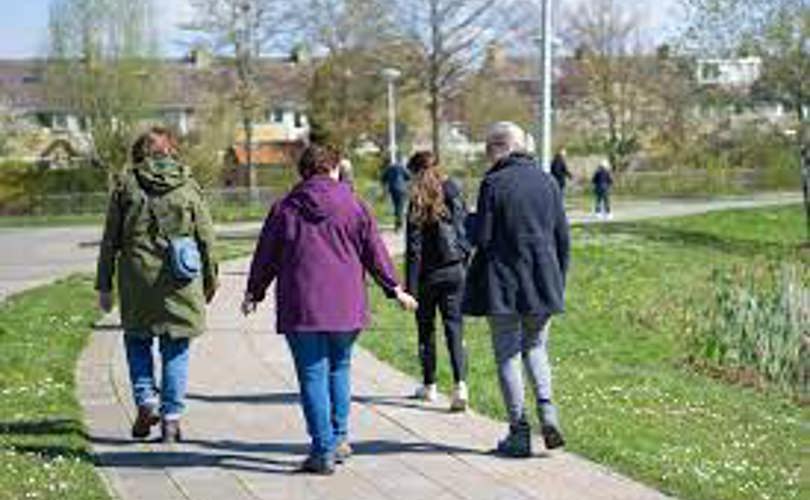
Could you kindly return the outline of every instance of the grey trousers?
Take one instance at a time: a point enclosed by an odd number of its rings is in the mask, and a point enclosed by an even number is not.
[[[501,315],[488,317],[492,336],[492,342],[501,390],[510,421],[512,425],[525,419],[525,387],[522,370],[521,361],[529,376],[538,406],[538,411],[551,402],[552,394],[551,368],[548,355],[549,319],[530,316],[508,315]]]

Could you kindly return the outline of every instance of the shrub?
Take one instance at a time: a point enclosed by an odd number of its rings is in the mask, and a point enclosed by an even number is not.
[[[797,264],[766,264],[724,272],[715,271],[712,280],[713,300],[698,309],[698,315],[692,319],[688,339],[689,360],[695,365],[713,370],[742,381],[773,385],[806,401],[810,395],[810,290],[807,286],[810,276],[806,267],[802,268]]]

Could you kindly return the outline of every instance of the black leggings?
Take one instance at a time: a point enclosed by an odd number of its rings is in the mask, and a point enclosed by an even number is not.
[[[416,313],[419,335],[419,355],[422,366],[424,385],[434,384],[436,379],[436,352],[435,323],[436,309],[440,311],[444,326],[446,340],[451,362],[454,380],[456,383],[465,380],[466,374],[463,328],[462,304],[464,285],[464,279],[451,281],[445,281],[434,284],[427,283],[421,286],[418,295],[419,307]]]

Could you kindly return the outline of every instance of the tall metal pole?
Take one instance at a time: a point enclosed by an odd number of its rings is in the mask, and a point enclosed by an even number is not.
[[[389,160],[391,165],[395,164],[397,160],[396,125],[396,111],[395,88],[394,86],[395,82],[401,75],[399,70],[392,68],[387,68],[382,71],[382,76],[387,81],[388,87],[388,122],[389,144]]]
[[[539,118],[538,143],[541,166],[547,172],[550,168],[552,152],[552,43],[553,36],[552,17],[552,0],[542,0],[542,26],[540,39],[541,43],[541,102],[539,108]]]
[[[393,79],[389,79],[388,84],[388,98],[389,144],[390,165],[394,165],[397,159],[396,128],[396,108],[394,82]]]

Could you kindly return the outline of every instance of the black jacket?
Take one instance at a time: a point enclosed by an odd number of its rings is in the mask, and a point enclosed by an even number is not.
[[[561,191],[553,178],[538,168],[533,158],[523,154],[514,154],[497,163],[486,175],[480,188],[473,241],[476,251],[467,276],[464,303],[464,313],[475,316],[484,316],[513,314],[546,316],[564,311],[565,283],[569,260],[569,230]]]
[[[552,176],[553,176],[562,190],[566,187],[567,179],[572,179],[572,176],[563,157],[561,155],[557,155],[554,159],[552,163],[550,168]]]
[[[613,180],[611,175],[609,171],[605,168],[600,166],[596,171],[592,179],[592,183],[594,188],[597,192],[605,192],[609,190],[613,184]]]
[[[459,273],[458,269],[448,269],[453,266],[465,262],[470,252],[470,245],[467,237],[465,223],[468,214],[463,194],[459,186],[453,180],[448,180],[443,183],[444,198],[449,213],[442,222],[425,225],[415,223],[409,213],[406,232],[406,284],[409,291],[417,293],[420,282],[440,280],[443,274],[458,280],[463,277],[463,273]]]

